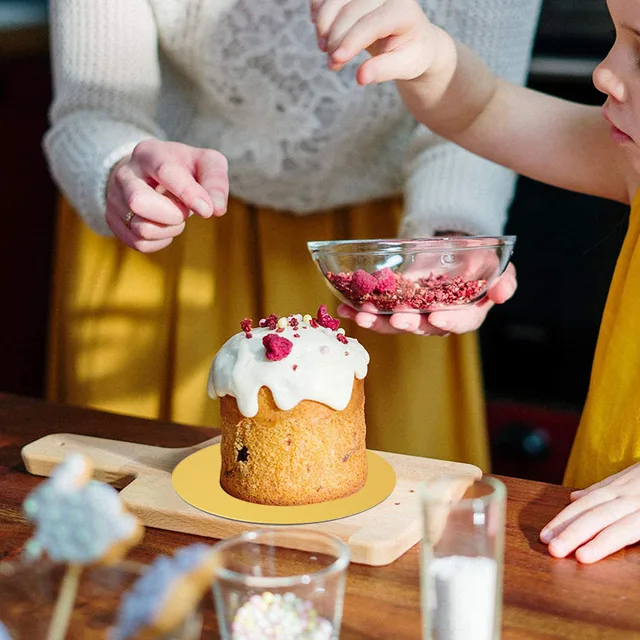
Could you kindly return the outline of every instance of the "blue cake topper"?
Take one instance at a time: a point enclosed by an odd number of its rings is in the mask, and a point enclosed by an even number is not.
[[[212,547],[201,543],[179,549],[173,557],[169,556],[159,556],[135,583],[129,592],[124,594],[119,607],[116,625],[111,634],[110,640],[125,640],[135,637],[141,630],[154,624],[160,613],[169,603],[169,599],[172,589],[179,580],[198,570],[212,553]]]
[[[25,554],[30,559],[35,559],[46,553],[55,562],[90,564],[107,554],[113,546],[134,536],[138,525],[137,519],[125,510],[118,493],[114,488],[105,483],[90,479],[91,468],[86,458],[78,454],[71,454],[55,468],[50,478],[34,490],[26,499],[23,506],[27,518],[36,525],[36,533],[25,545]]]

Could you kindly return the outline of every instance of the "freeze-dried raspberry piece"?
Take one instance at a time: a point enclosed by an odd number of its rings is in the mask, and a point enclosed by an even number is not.
[[[343,333],[338,333],[336,336],[337,340],[343,344],[348,344],[348,340]]]
[[[338,319],[332,317],[327,311],[326,305],[320,305],[317,314],[317,321],[320,326],[330,329],[334,331],[339,328],[340,322]]]
[[[395,273],[389,268],[385,268],[377,271],[373,274],[376,280],[376,285],[375,289],[380,293],[393,293],[396,289],[397,285]]]
[[[353,277],[353,273],[346,273],[342,272],[338,274],[331,272],[327,272],[326,277],[338,290],[343,291],[350,289],[351,283]]]
[[[488,283],[484,280],[466,280],[460,276],[452,278],[445,274],[432,275],[420,278],[414,281],[385,267],[371,274],[376,278],[376,287],[373,292],[363,293],[351,284],[356,274],[350,272],[337,274],[329,272],[326,277],[336,289],[356,308],[365,303],[373,305],[378,311],[389,312],[411,309],[419,311],[429,311],[435,309],[467,304],[478,298],[485,290]]]
[[[267,318],[260,321],[258,325],[262,328],[267,328],[271,330],[275,330],[277,326],[278,320],[278,316],[274,314],[270,314]]]
[[[355,295],[362,296],[372,292],[376,289],[378,282],[377,278],[373,275],[359,268],[353,275],[351,282],[351,289]]]
[[[252,320],[249,318],[244,318],[240,323],[242,330],[245,334],[249,334],[251,332],[252,326]]]
[[[267,359],[271,361],[278,361],[287,357],[291,351],[294,344],[289,340],[276,334],[268,334],[264,336],[262,341],[265,349]]]

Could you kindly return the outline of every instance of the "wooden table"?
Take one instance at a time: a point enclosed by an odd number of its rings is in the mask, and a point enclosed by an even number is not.
[[[568,500],[568,491],[562,487],[504,477],[508,492],[504,593],[503,640],[564,638],[582,640],[640,638],[640,549],[628,549],[592,566],[581,566],[572,559],[552,559],[537,539],[538,531]],[[42,480],[25,472],[20,455],[22,446],[46,434],[65,432],[112,438],[160,446],[190,446],[215,435],[213,431],[162,422],[144,420],[72,407],[55,405],[10,395],[0,395],[0,560],[16,558],[32,529],[22,516],[21,505],[27,493]],[[341,639],[367,638],[419,640],[420,636],[419,550],[417,545],[392,565],[381,567],[350,565]],[[184,534],[148,529],[142,544],[132,552],[132,558],[147,561],[159,553],[170,553],[177,547],[193,543],[197,538]],[[205,615],[205,638],[218,638],[213,604],[208,597]]]

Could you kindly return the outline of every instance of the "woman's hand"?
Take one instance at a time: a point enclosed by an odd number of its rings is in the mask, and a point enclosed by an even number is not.
[[[513,296],[517,287],[516,273],[514,265],[509,264],[503,274],[493,282],[485,297],[475,304],[458,309],[435,311],[430,314],[408,313],[395,313],[391,315],[377,315],[372,307],[371,312],[363,311],[359,312],[347,305],[340,305],[337,310],[340,316],[354,320],[359,326],[381,333],[387,334],[408,332],[420,335],[446,335],[450,333],[464,333],[478,329],[484,321],[490,309],[496,304],[504,303]]]
[[[169,245],[184,229],[187,218],[193,213],[205,218],[222,215],[226,212],[228,195],[227,159],[215,150],[195,148],[180,143],[155,140],[148,140],[137,145],[131,156],[119,162],[111,172],[107,186],[107,202],[106,221],[113,232],[125,245],[145,253],[157,251]]]
[[[570,498],[572,503],[561,512],[543,528],[540,534],[541,541],[548,544],[549,554],[562,559],[575,551],[576,560],[583,563],[593,563],[625,547],[640,541],[640,462],[584,490],[572,492]]]

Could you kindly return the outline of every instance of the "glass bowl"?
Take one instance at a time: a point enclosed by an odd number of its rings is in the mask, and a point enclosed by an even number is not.
[[[39,560],[31,563],[17,561],[0,563],[0,620],[6,627],[12,640],[46,640],[65,572],[67,566],[53,563],[47,560]],[[113,566],[88,566],[82,571],[69,625],[65,636],[65,640],[109,640],[123,593],[128,590],[146,569],[146,565],[129,561],[123,561]],[[197,640],[201,637],[202,615],[199,607],[176,629],[158,640]]]
[[[304,638],[319,640],[335,640],[339,637],[350,549],[342,540],[330,534],[302,529],[265,529],[247,532],[220,542],[214,546],[218,553],[219,567],[213,587],[220,633],[223,640],[239,640],[251,638],[277,638],[281,640],[297,640]]]
[[[400,312],[429,313],[433,311],[450,309],[475,303],[485,296],[488,288],[496,278],[502,274],[510,260],[515,242],[516,236],[460,236],[416,239],[386,239],[331,241],[314,241],[306,243],[311,255],[332,292],[343,302],[357,310],[385,314]]]

